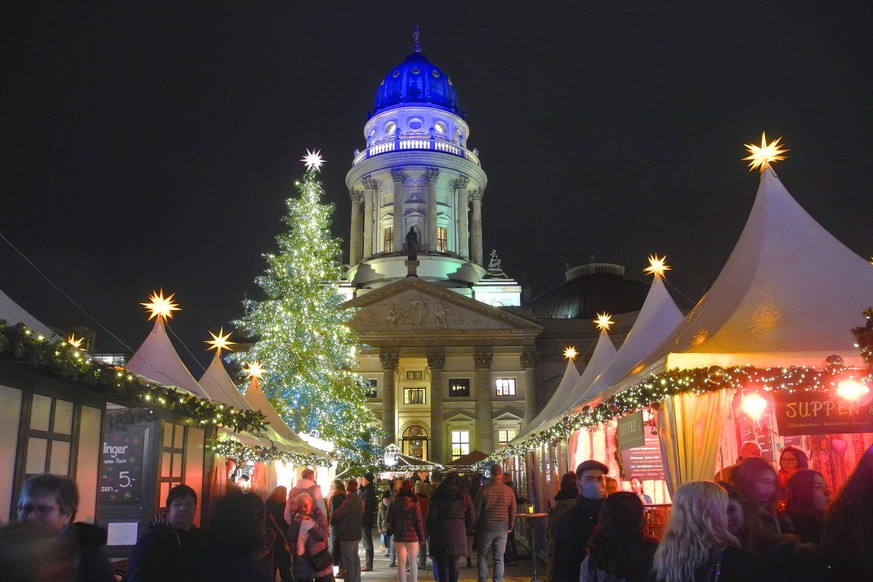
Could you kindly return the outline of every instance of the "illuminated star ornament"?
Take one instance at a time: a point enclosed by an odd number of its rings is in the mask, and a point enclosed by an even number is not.
[[[757,146],[753,144],[745,144],[746,149],[750,155],[741,161],[749,161],[750,171],[759,168],[762,173],[769,168],[772,162],[782,161],[786,159],[785,155],[789,150],[783,148],[779,143],[782,138],[777,138],[768,144],[766,138],[765,132],[762,132],[762,138],[761,145]]]
[[[75,334],[71,334],[67,339],[67,343],[73,347],[81,350],[85,337],[76,338]]]
[[[243,368],[243,372],[248,376],[254,378],[262,378],[264,371],[260,363],[256,361],[254,362],[247,362]]]
[[[177,303],[173,302],[174,293],[165,298],[162,289],[158,292],[153,292],[149,298],[149,302],[145,303],[141,303],[150,313],[148,320],[155,318],[165,322],[173,317],[173,311],[180,310]]]
[[[594,322],[596,326],[599,331],[609,331],[614,322],[609,314],[605,312],[601,314],[597,314],[597,318]]]
[[[316,170],[314,171],[319,171],[321,167],[325,162],[321,155],[320,150],[310,151],[308,148],[307,151],[306,156],[300,160],[305,164],[307,171]]]
[[[566,359],[574,361],[578,355],[578,353],[574,346],[569,346],[564,349],[563,355]]]
[[[235,345],[235,342],[229,341],[229,337],[231,336],[231,331],[224,335],[222,326],[218,334],[215,334],[210,331],[209,333],[213,339],[204,341],[210,346],[207,350],[216,350],[219,354],[223,349],[233,351],[230,346]]]
[[[650,266],[643,270],[644,273],[653,275],[657,278],[663,279],[666,271],[671,270],[671,267],[665,264],[666,258],[666,254],[664,257],[660,257],[657,254],[648,256],[648,259]]]

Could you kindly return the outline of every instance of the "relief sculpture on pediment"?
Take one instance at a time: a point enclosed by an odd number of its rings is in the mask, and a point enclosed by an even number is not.
[[[460,310],[441,300],[420,294],[412,294],[398,298],[387,305],[381,306],[375,306],[369,309],[368,320],[372,320],[377,327],[380,323],[393,327],[435,327],[446,328],[474,324],[474,320]]]

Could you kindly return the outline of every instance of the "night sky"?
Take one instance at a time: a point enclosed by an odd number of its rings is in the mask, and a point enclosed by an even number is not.
[[[260,297],[252,280],[264,270],[263,253],[272,251],[294,180],[302,177],[305,148],[319,148],[327,160],[322,174],[329,200],[336,204],[334,234],[347,240],[350,204],[344,180],[356,148],[364,148],[363,127],[380,80],[412,51],[411,27],[421,26],[423,53],[454,81],[489,181],[483,205],[485,250],[497,249],[509,276],[532,278],[535,295],[561,284],[565,264],[598,260],[625,263],[630,277],[642,280],[648,253],[667,254],[673,291],[696,301],[717,275],[742,230],[757,189],[759,174],[747,172],[743,144],[781,135],[790,153],[775,169],[796,200],[843,243],[866,259],[873,253],[873,9],[867,2],[477,2],[188,1],[19,3],[4,10],[2,108],[1,234],[100,324],[72,305],[4,241],[0,241],[0,288],[45,323],[103,326],[135,350],[151,328],[140,304],[157,287],[174,293],[182,308],[170,325],[202,364],[209,361],[203,339],[240,315],[242,297]],[[105,349],[124,349],[102,329],[98,340]]]

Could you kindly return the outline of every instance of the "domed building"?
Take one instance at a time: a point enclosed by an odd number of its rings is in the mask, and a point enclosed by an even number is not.
[[[515,437],[536,407],[536,339],[543,327],[502,307],[520,305],[521,287],[503,273],[495,252],[484,262],[482,205],[487,179],[476,150],[468,147],[470,132],[456,87],[448,74],[424,57],[416,30],[414,51],[383,77],[376,90],[373,108],[364,127],[365,149],[356,151],[346,181],[351,197],[350,267],[343,290],[356,313],[350,324],[368,348],[358,355],[359,372],[371,381],[370,405],[380,419],[386,442],[399,445],[404,453],[430,461],[447,462],[476,450],[487,453]]]

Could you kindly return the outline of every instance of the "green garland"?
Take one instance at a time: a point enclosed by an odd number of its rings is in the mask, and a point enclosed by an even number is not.
[[[484,466],[514,456],[523,456],[543,445],[565,441],[574,432],[585,428],[592,430],[605,423],[644,408],[656,410],[664,401],[673,396],[685,393],[701,394],[727,389],[759,389],[765,391],[810,392],[827,392],[835,390],[840,381],[848,374],[839,357],[836,361],[828,361],[827,369],[795,366],[784,368],[773,368],[761,369],[751,366],[724,368],[717,366],[667,371],[650,377],[625,391],[608,398],[592,409],[586,405],[580,412],[566,416],[557,424],[545,430],[533,434],[521,442],[507,446],[493,453],[474,467],[481,470]],[[870,363],[873,350],[873,308],[863,311],[868,320],[867,325],[852,330],[858,340],[858,345],[865,362]],[[865,379],[868,383],[873,381],[873,370],[868,369]]]
[[[122,367],[105,365],[63,340],[51,341],[20,324],[9,328],[4,320],[0,320],[0,357],[25,363],[35,368],[47,370],[62,377],[109,389],[113,393],[132,397],[136,402],[135,407],[144,408],[159,415],[170,413],[184,419],[194,426],[221,426],[236,431],[261,431],[267,424],[266,417],[258,410],[239,410],[223,404],[198,398],[182,391],[176,387],[161,385],[136,375]]]
[[[233,438],[219,440],[209,448],[219,454],[241,461],[246,461],[268,463],[279,461],[300,466],[320,466],[329,467],[333,461],[325,454],[324,456],[281,451],[274,446],[268,448],[259,446],[249,447]]]

